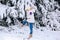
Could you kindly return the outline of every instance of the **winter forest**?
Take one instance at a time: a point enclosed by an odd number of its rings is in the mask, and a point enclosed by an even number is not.
[[[59,31],[60,29],[60,1],[58,0],[25,0],[27,1],[23,0],[0,0],[0,25],[2,26],[6,26],[7,27],[12,25],[16,25],[17,23],[17,19],[19,22],[23,20],[24,20],[25,14],[25,7],[26,7],[28,3],[32,3],[33,6],[34,4],[33,8],[34,6],[38,9],[35,11],[34,17],[35,15],[35,25],[34,26],[39,29],[41,29],[42,32],[45,28],[46,30]],[[20,21],[19,20],[20,18]]]
[[[21,25],[23,20],[26,19],[26,13],[25,8],[27,7],[27,3],[28,4],[32,3],[30,4],[34,6],[32,7],[36,7],[36,11],[34,13],[35,22],[34,25],[34,30],[38,30],[39,28],[39,31],[60,31],[60,0],[0,0],[0,31],[6,32],[10,32],[14,31],[15,32],[19,32],[18,30],[22,29],[21,30],[23,29],[20,28],[20,24]],[[20,32],[23,34],[25,33]],[[28,26],[27,23],[26,25]],[[35,40],[34,38],[33,40]],[[37,38],[36,40],[38,40]],[[25,28],[25,27],[24,26],[24,28]],[[27,29],[28,29],[28,28],[27,27]],[[27,31],[27,30],[26,29],[26,31]]]

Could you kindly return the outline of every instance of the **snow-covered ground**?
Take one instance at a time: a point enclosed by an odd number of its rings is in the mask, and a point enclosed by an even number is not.
[[[24,26],[24,27],[18,29],[18,26],[14,26],[15,28],[15,30],[8,31],[6,30],[7,28],[2,27],[0,30],[0,40],[24,40],[28,37],[29,33],[29,27],[28,26]],[[34,27],[33,36],[30,40],[60,40],[60,32],[58,31],[40,31],[39,29],[35,29]],[[16,29],[16,27],[17,27],[17,28]],[[1,29],[2,29],[2,30],[1,31]],[[9,29],[8,28],[8,30],[9,30]]]

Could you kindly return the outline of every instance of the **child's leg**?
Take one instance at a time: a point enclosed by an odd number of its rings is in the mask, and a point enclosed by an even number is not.
[[[33,30],[33,23],[29,23],[30,30],[30,34],[28,38],[29,40],[32,36]]]
[[[30,34],[34,33],[33,32],[33,23],[29,23],[30,30]]]
[[[29,23],[25,20],[21,23],[24,25],[27,23]]]

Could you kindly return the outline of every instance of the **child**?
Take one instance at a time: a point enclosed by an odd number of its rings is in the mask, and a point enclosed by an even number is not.
[[[30,32],[28,39],[30,39],[32,37],[33,31],[33,25],[35,21],[34,16],[35,9],[30,5],[31,6],[28,5],[26,9],[24,10],[26,10],[27,20],[24,20],[23,23],[24,26],[26,22],[27,23],[29,24]]]

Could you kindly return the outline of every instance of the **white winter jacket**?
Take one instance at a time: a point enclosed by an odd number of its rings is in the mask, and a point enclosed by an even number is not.
[[[26,12],[27,17],[27,21],[30,23],[34,23],[35,22],[34,15],[35,9],[30,9],[32,10],[26,11],[27,13]],[[30,14],[31,11],[32,14]]]

